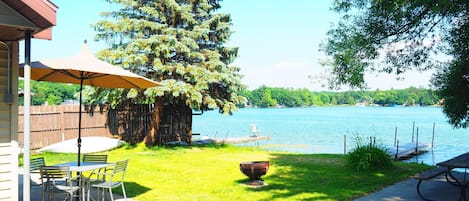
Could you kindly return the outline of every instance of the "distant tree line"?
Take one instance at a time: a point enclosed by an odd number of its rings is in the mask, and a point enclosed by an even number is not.
[[[439,104],[440,99],[435,92],[429,89],[418,88],[412,87],[405,89],[396,90],[392,89],[383,91],[379,90],[371,91],[362,91],[328,92],[313,92],[306,89],[299,89],[283,88],[262,86],[254,90],[245,90],[241,92],[241,95],[247,98],[247,103],[246,107],[260,107],[264,108],[269,107],[291,107],[314,106],[343,105],[370,105],[391,106],[395,105],[412,106],[426,106]]]
[[[74,84],[57,83],[49,82],[38,82],[31,80],[31,105],[59,105],[63,102],[67,100],[77,100],[76,94],[77,94],[79,90],[79,86]],[[23,80],[20,80],[19,85],[19,89],[20,93],[19,102],[20,105],[24,105],[24,100],[22,96],[22,92],[24,88],[24,84]]]
[[[239,107],[292,107],[315,106],[342,105],[371,105],[390,106],[394,105],[413,106],[419,105],[423,106],[439,104],[440,99],[435,92],[429,89],[417,88],[413,87],[405,89],[395,90],[354,91],[336,92],[332,92],[328,91],[320,92],[309,91],[308,89],[298,89],[262,86],[253,90],[243,90],[239,93],[247,99],[247,104]],[[67,100],[77,100],[77,94],[79,89],[78,85],[59,83],[31,81],[32,105],[58,105]],[[19,84],[20,92],[24,87],[23,82],[21,79]],[[20,95],[20,105],[23,105],[23,99]]]

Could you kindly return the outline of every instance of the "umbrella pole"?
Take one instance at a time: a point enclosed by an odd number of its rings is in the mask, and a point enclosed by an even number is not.
[[[79,100],[79,114],[78,136],[77,142],[78,150],[78,163],[77,161],[78,166],[80,166],[80,162],[81,148],[81,131],[82,113],[82,93],[83,83],[83,79],[80,79],[80,83]]]

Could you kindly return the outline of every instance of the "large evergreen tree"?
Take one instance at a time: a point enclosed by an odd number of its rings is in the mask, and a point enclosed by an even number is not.
[[[384,0],[334,0],[333,9],[343,15],[339,23],[328,34],[329,38],[321,49],[332,58],[332,62],[324,62],[332,67],[332,77],[331,82],[332,86],[347,84],[353,87],[365,87],[364,73],[368,71],[377,71],[395,74],[398,77],[407,70],[412,69],[422,70],[435,69],[436,73],[433,83],[439,94],[444,100],[443,104],[445,113],[455,127],[469,127],[469,121],[469,42],[468,38],[469,14],[469,1],[465,0]]]
[[[155,107],[151,132],[147,134],[145,141],[147,145],[156,145],[165,143],[169,141],[178,141],[191,142],[192,122],[192,110],[202,111],[216,109],[224,113],[230,113],[236,109],[236,104],[242,103],[245,99],[237,94],[242,87],[239,68],[230,65],[237,55],[237,48],[227,47],[223,45],[228,41],[231,34],[231,19],[229,14],[215,12],[220,6],[220,0],[106,0],[118,4],[118,9],[102,14],[107,18],[94,24],[98,40],[108,41],[109,48],[101,51],[99,55],[113,63],[154,80],[159,81],[163,86],[149,89],[142,93],[133,90],[127,91],[127,97],[136,98],[143,94],[149,97],[154,97]]]

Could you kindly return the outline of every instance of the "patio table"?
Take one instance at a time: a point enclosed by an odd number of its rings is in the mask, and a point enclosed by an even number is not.
[[[81,173],[90,171],[92,172],[100,169],[103,168],[109,167],[113,165],[113,163],[93,162],[80,162],[80,166],[78,166],[78,162],[74,161],[76,162],[68,162],[60,164],[55,165],[58,166],[67,166],[69,167],[71,172],[76,172],[77,174],[81,174]],[[86,186],[85,182],[82,181],[81,177],[78,177],[78,186],[80,186],[79,196],[78,197],[82,196],[81,200],[85,200],[85,193],[80,193],[82,192],[86,192],[85,190]],[[88,201],[90,197],[91,196],[88,196]]]
[[[465,188],[469,186],[469,182],[466,179],[467,174],[467,170],[469,167],[469,152],[465,153],[445,161],[436,164],[437,166],[446,167],[448,170],[448,174],[453,181],[451,181],[447,179],[450,183],[461,187],[461,192],[459,201],[460,200],[466,200],[465,194]],[[452,170],[456,168],[459,168],[464,169],[464,173],[462,178],[458,178],[456,177],[452,174]]]

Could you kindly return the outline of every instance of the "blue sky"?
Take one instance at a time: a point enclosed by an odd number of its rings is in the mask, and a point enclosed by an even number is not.
[[[326,59],[325,55],[318,51],[320,43],[326,39],[326,34],[332,23],[336,23],[338,16],[329,10],[332,0],[245,0],[223,0],[221,12],[231,14],[233,22],[233,34],[230,41],[227,45],[239,47],[239,58],[232,64],[241,67],[241,72],[244,76],[243,81],[251,90],[263,85],[278,87],[307,88],[311,90],[328,90],[316,81],[312,80],[308,76],[316,77],[325,69],[318,62]],[[73,55],[79,51],[83,40],[87,39],[90,49],[94,52],[104,48],[104,44],[93,41],[95,31],[89,26],[102,18],[97,14],[113,7],[103,0],[83,0],[79,1],[61,0],[52,0],[59,8],[57,12],[57,26],[53,28],[53,41],[33,40],[32,45],[32,60],[38,60],[56,58]],[[416,72],[409,72],[404,81],[396,81],[392,75],[385,75],[367,74],[367,81],[370,89],[397,89],[411,86],[422,87],[427,87],[431,72],[420,73]]]

